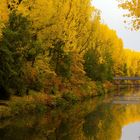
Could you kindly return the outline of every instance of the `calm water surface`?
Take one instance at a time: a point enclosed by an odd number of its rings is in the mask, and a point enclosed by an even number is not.
[[[54,110],[46,114],[41,116],[35,115],[31,115],[8,120],[0,121],[0,140],[140,140],[140,97],[140,90],[136,91],[131,91],[123,92],[118,96],[96,98],[74,106],[69,109],[63,109]],[[112,96],[115,93],[111,93]]]

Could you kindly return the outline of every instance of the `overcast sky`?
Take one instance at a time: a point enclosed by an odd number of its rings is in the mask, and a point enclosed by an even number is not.
[[[116,30],[119,37],[123,39],[124,43],[124,47],[127,48],[129,48],[135,50],[140,51],[140,31],[131,31],[125,27],[128,27],[127,24],[124,23],[124,19],[123,14],[127,12],[119,8],[118,7],[118,2],[115,0],[93,0],[93,2],[92,2],[94,6],[100,10],[101,10],[102,22],[106,24],[112,29]]]

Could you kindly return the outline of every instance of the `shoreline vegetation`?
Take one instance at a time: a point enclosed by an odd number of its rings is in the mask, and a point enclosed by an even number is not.
[[[73,91],[69,91],[69,93],[59,94],[56,95],[52,94],[48,95],[48,94],[42,92],[38,92],[31,90],[29,91],[29,95],[23,96],[24,97],[16,96],[11,96],[10,100],[0,100],[0,120],[1,120],[18,116],[22,115],[35,114],[43,114],[48,112],[54,109],[65,109],[69,108],[75,104],[78,104],[79,102],[83,102],[86,100],[88,100],[97,97],[102,96],[107,93],[114,89],[111,87],[113,87],[111,83],[107,82],[103,84],[101,83],[100,82],[100,87],[96,85],[93,86],[95,86],[93,91],[83,91],[79,94],[73,93]],[[107,89],[108,85],[110,87]]]
[[[36,112],[40,112],[41,113],[53,108],[59,107],[64,108],[68,106],[94,96],[103,95],[113,88],[112,82],[114,77],[121,76],[136,76],[140,75],[140,52],[136,52],[128,49],[124,49],[124,47],[122,39],[118,37],[116,32],[101,22],[100,11],[91,5],[91,0],[30,0],[13,0],[9,1],[5,0],[0,0],[0,70],[0,100],[7,100],[0,102],[0,118],[4,118],[17,115]]]

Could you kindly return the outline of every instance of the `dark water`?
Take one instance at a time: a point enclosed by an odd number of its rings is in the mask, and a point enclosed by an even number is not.
[[[96,99],[89,100],[77,105],[75,105],[69,109],[63,109],[54,110],[44,115],[32,115],[20,117],[13,119],[5,120],[0,122],[0,140],[139,140],[140,132],[140,106],[139,99],[140,91],[126,91],[128,92],[123,92],[118,96],[113,95],[117,93],[110,93],[110,97],[94,98]]]

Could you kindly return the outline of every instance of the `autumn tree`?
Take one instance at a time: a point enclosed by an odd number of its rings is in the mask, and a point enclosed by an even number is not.
[[[129,18],[129,20],[127,19],[124,21],[132,25],[131,29],[139,30],[140,28],[140,0],[118,0],[119,2],[119,7],[121,7],[123,9],[128,11],[128,14],[126,14],[123,16]]]

